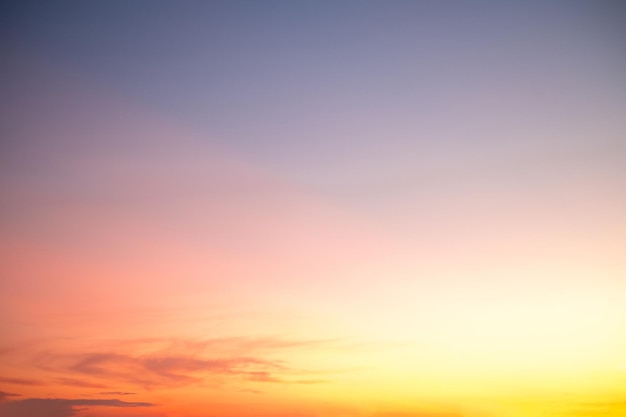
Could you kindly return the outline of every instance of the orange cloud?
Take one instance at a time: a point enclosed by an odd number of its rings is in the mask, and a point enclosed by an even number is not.
[[[101,346],[99,350],[93,350],[86,352],[48,352],[41,354],[34,354],[32,361],[39,369],[65,375],[55,379],[58,384],[87,388],[104,388],[116,384],[127,384],[148,389],[179,387],[202,384],[205,380],[299,384],[317,384],[329,381],[318,379],[305,378],[311,372],[292,367],[276,359],[268,359],[264,357],[268,352],[323,343],[319,341],[290,341],[268,338],[255,340],[240,338],[231,338],[200,341],[172,340],[158,341],[160,340],[118,342],[112,347]]]

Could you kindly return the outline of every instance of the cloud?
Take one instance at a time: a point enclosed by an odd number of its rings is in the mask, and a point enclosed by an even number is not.
[[[107,386],[102,384],[95,383],[88,381],[80,379],[72,378],[57,378],[56,380],[59,384],[78,387],[87,388],[107,388]]]
[[[10,393],[2,391],[0,391],[0,402],[6,401],[8,397],[20,396],[19,395],[21,394]]]
[[[288,380],[282,375],[295,372],[279,362],[247,357],[210,359],[191,355],[145,355],[135,356],[126,354],[100,353],[89,353],[76,355],[47,355],[43,368],[52,371],[68,373],[81,376],[88,379],[69,377],[58,378],[58,382],[69,385],[93,388],[103,388],[102,381],[121,383],[127,383],[145,388],[182,386],[199,383],[209,377],[220,378],[233,378],[247,381],[293,383],[316,383],[316,380]]]
[[[111,391],[107,392],[101,392],[97,394],[104,395],[113,395],[117,396],[130,395],[134,395],[137,393],[131,392],[126,392],[114,391]]]
[[[47,382],[83,388],[92,388],[110,393],[105,395],[128,395],[115,390],[121,388],[131,391],[130,386],[146,389],[180,387],[189,385],[233,383],[246,383],[317,384],[329,381],[318,379],[320,373],[293,367],[276,358],[283,350],[300,349],[306,346],[324,346],[331,349],[337,346],[337,340],[298,340],[268,337],[258,338],[233,337],[229,338],[201,339],[155,338],[128,340],[113,340],[101,342],[85,351],[73,351],[67,352],[51,350],[42,351],[37,348],[25,352],[31,365],[39,371],[44,370],[55,377]],[[26,385],[44,385],[41,381],[5,377],[4,382]],[[313,380],[312,374],[317,374]]]
[[[96,406],[113,407],[151,407],[155,404],[144,402],[127,402],[116,399],[58,399],[26,398],[28,399],[7,402],[0,404],[0,414],[4,417],[67,417],[74,416],[80,410],[75,407],[83,406],[90,407]]]
[[[0,382],[10,384],[22,385],[31,386],[40,386],[44,385],[44,382],[38,380],[21,378],[14,378],[0,377]]]

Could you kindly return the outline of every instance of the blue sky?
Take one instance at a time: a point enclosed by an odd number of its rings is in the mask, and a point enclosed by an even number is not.
[[[470,181],[497,183],[499,187],[534,187],[533,178],[583,170],[592,175],[621,165],[624,104],[625,100],[623,32],[619,27],[621,9],[611,2],[560,1],[488,2],[271,1],[187,2],[150,1],[70,2],[26,2],[13,4],[4,33],[10,47],[54,64],[61,71],[196,130],[205,140],[292,181],[362,210],[377,213],[381,206],[397,213],[406,195],[430,192],[431,187],[453,194]]]

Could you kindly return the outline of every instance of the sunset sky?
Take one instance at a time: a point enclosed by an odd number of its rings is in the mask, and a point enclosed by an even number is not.
[[[0,171],[0,417],[566,417],[626,416],[626,7],[618,0],[439,1],[267,0],[179,1],[141,0],[45,1],[3,1],[1,16]]]

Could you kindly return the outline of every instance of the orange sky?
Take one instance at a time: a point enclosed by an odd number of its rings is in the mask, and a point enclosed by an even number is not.
[[[85,66],[31,50],[24,40],[14,43],[3,59],[10,64],[3,107],[2,214],[0,301],[0,416],[5,417],[242,417],[455,417],[626,416],[626,235],[623,128],[623,96],[601,96],[596,103],[605,110],[577,119],[577,109],[562,120],[542,121],[538,115],[502,109],[502,102],[532,109],[534,99],[518,86],[507,92],[481,84],[484,94],[447,106],[449,124],[425,127],[418,123],[368,131],[367,119],[363,121],[364,149],[314,162],[317,150],[278,148],[274,161],[260,150],[272,141],[261,128],[253,141],[233,145],[228,138],[255,134],[203,126],[144,100],[111,81],[96,82]],[[382,145],[401,137],[431,134],[441,140],[412,154]],[[340,135],[345,126],[337,124],[335,143],[357,141]],[[294,138],[304,129],[293,121]]]

